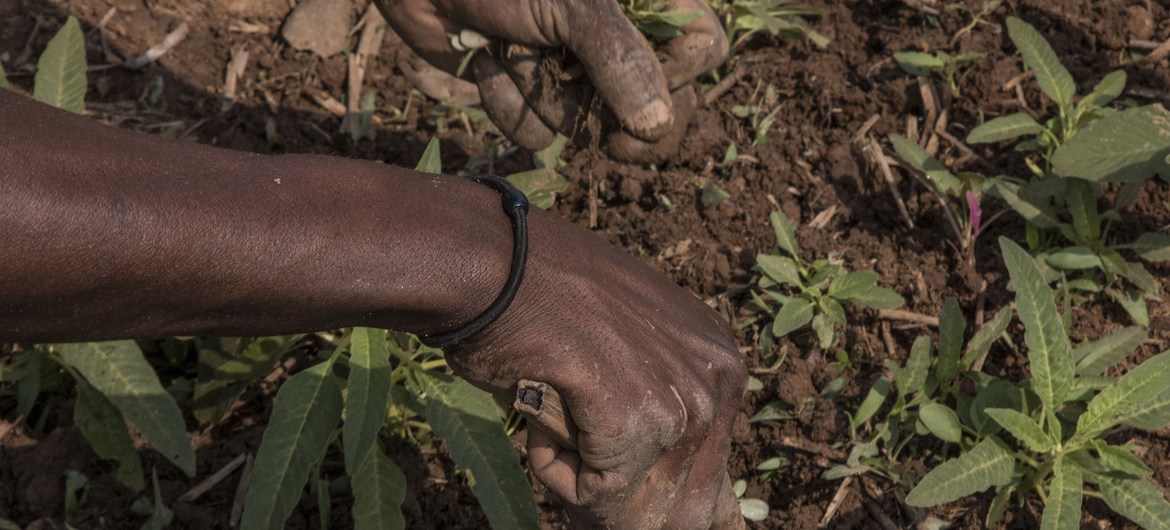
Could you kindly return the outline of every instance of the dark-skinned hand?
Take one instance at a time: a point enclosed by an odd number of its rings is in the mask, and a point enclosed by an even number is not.
[[[696,107],[696,96],[690,82],[697,76],[717,66],[726,58],[727,40],[719,21],[704,0],[667,0],[667,6],[697,11],[703,15],[655,50],[622,13],[615,0],[500,0],[496,1],[422,0],[375,0],[391,26],[422,59],[447,73],[456,73],[466,53],[453,48],[450,37],[468,28],[498,41],[485,52],[476,53],[464,74],[477,84],[485,111],[500,130],[520,145],[534,151],[550,145],[558,132],[588,143],[596,133],[613,158],[631,162],[658,163],[675,153]],[[599,125],[590,130],[589,120],[594,113]],[[576,60],[588,78],[577,73]],[[595,93],[605,105],[594,105]],[[566,62],[565,49],[572,57]]]

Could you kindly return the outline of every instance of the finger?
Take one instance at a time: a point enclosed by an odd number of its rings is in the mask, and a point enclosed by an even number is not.
[[[603,101],[616,115],[623,128],[641,140],[651,142],[660,140],[669,132],[674,121],[669,91],[660,63],[646,40],[621,12],[617,2],[610,0],[563,2],[566,24],[560,36],[566,46],[582,63]]]
[[[612,125],[608,126],[604,125],[607,120],[603,119],[603,130],[607,132],[605,149],[612,158],[625,162],[649,164],[663,162],[676,153],[688,127],[697,105],[697,98],[692,87],[688,85],[671,92],[672,104],[675,110],[676,122],[669,132],[658,142],[645,142]]]
[[[581,465],[580,454],[567,450],[558,444],[542,430],[529,427],[527,445],[528,455],[528,465],[537,479],[567,504],[576,505],[580,502],[577,493],[577,481]]]
[[[410,81],[413,85],[427,96],[436,100],[459,106],[477,105],[481,103],[481,97],[478,89],[475,84],[438,69],[428,63],[409,49],[398,57],[397,66]]]
[[[535,151],[546,147],[554,141],[556,135],[540,118],[535,110],[530,107],[513,81],[495,59],[485,53],[479,53],[472,59],[472,68],[484,109],[491,121],[507,136],[522,147]]]
[[[698,76],[715,68],[725,61],[728,51],[728,41],[722,26],[706,0],[668,0],[668,4],[677,9],[697,11],[702,14],[699,19],[683,28],[680,35],[659,46],[659,52],[663,72],[669,88],[673,90],[691,81]]]
[[[377,6],[390,26],[412,50],[433,66],[454,76],[464,55],[451,45],[448,35],[458,33],[461,27],[449,19],[438,14],[431,0],[375,0]]]
[[[736,496],[734,492],[733,484],[729,476],[725,473],[723,477],[723,486],[718,498],[712,523],[711,530],[742,530],[746,528],[746,524]]]

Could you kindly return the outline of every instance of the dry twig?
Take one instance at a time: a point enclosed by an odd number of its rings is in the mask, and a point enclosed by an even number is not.
[[[713,86],[703,95],[702,106],[706,107],[711,105],[718,99],[737,84],[746,73],[746,69],[736,66],[730,74]]]
[[[231,59],[226,69],[223,96],[230,101],[236,101],[239,81],[244,76],[250,55],[249,51],[244,47],[233,50]]]
[[[235,458],[218,471],[179,497],[177,501],[189,503],[197,500],[225,479],[233,472],[240,467],[244,465],[250,455],[247,453],[242,453]]]
[[[871,136],[868,138],[869,144],[868,153],[878,166],[887,184],[887,186],[908,228],[913,229],[914,225],[903,200],[897,189],[889,163],[876,139]]]
[[[890,320],[912,322],[934,327],[938,327],[939,321],[937,317],[913,312],[912,311],[896,309],[889,309],[878,311],[879,318]]]
[[[238,484],[230,514],[229,524],[233,528],[238,528],[242,515],[242,511],[245,497],[250,483],[254,460],[253,456],[249,451],[246,455],[244,467]]]
[[[831,520],[842,503],[848,495],[849,491],[849,487],[855,477],[849,476],[842,480],[833,498],[829,504],[824,515],[818,525],[818,528],[824,528]]]
[[[189,27],[186,22],[182,22],[177,28],[169,33],[157,44],[149,49],[141,55],[132,58],[123,65],[131,69],[138,69],[142,68],[158,59],[184,40],[189,32]]]

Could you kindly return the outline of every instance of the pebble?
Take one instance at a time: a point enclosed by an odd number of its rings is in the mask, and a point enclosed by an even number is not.
[[[328,57],[341,52],[348,46],[349,33],[355,22],[354,4],[348,0],[304,0],[298,4],[286,20],[282,29],[282,36],[290,45],[299,50],[307,50],[323,57]]]

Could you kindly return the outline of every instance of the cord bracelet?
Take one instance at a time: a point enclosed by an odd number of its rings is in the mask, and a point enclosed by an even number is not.
[[[503,178],[492,175],[476,175],[468,178],[473,181],[486,186],[500,193],[503,209],[511,220],[514,241],[509,274],[502,290],[490,306],[474,319],[461,327],[452,330],[419,338],[427,345],[438,348],[443,348],[463,341],[480,332],[496,320],[508,307],[514,298],[522,281],[527,260],[528,242],[527,217],[529,202],[526,196],[510,182]]]

